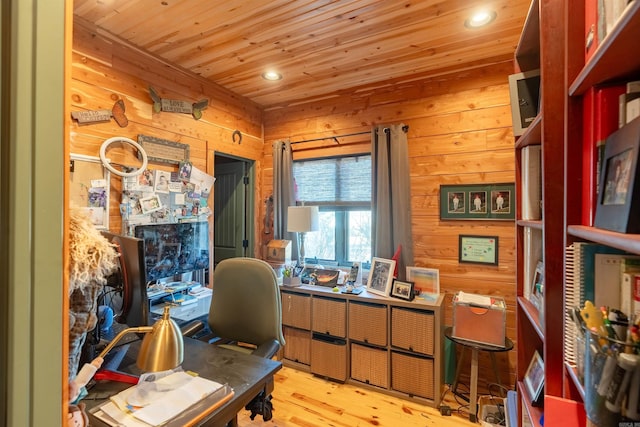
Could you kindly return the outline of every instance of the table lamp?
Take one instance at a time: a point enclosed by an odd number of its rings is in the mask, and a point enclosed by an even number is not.
[[[74,380],[75,384],[80,388],[84,387],[102,365],[103,359],[124,336],[133,333],[145,333],[138,355],[136,364],[138,368],[145,372],[155,372],[173,369],[182,363],[184,354],[184,343],[182,334],[176,322],[170,318],[170,306],[166,305],[162,317],[152,326],[131,327],[120,332],[115,337],[92,362],[84,365]],[[137,379],[123,373],[114,372],[101,376],[96,379],[110,379],[125,382],[137,383]]]
[[[319,231],[319,211],[318,206],[289,206],[288,208],[287,231],[297,233],[298,243],[298,265],[304,266],[305,260],[304,240],[306,232],[315,231]]]

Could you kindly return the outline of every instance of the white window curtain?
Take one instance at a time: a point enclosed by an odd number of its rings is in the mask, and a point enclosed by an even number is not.
[[[274,239],[279,239],[291,240],[292,244],[292,253],[298,253],[297,240],[294,233],[287,232],[287,217],[288,207],[296,205],[295,185],[293,175],[293,161],[291,143],[288,141],[278,141],[273,144],[273,221]]]
[[[374,256],[382,258],[391,259],[400,245],[401,249],[397,270],[399,279],[405,279],[407,266],[413,265],[413,245],[412,236],[410,190],[407,131],[409,127],[402,124],[397,125],[377,126],[372,129],[372,216],[373,228],[372,232],[373,252]]]

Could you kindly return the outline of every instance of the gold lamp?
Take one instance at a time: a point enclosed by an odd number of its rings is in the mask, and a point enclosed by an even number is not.
[[[145,333],[137,359],[136,365],[144,372],[154,372],[170,370],[175,368],[183,362],[184,354],[184,343],[182,334],[176,322],[170,318],[170,308],[167,304],[164,309],[162,317],[152,326],[134,327],[128,328],[118,333],[115,337],[91,363],[85,363],[80,371],[71,383],[70,400],[74,401],[79,394],[80,389],[84,387],[95,375],[96,379],[106,379],[137,384],[137,377],[128,374],[108,371],[97,371],[101,366],[106,355],[125,335],[132,333]]]
[[[142,371],[149,372],[155,372],[173,369],[182,363],[184,354],[184,343],[182,334],[179,327],[174,320],[170,318],[170,308],[168,305],[164,307],[163,316],[152,326],[134,327],[126,329],[117,334],[113,340],[105,347],[98,357],[102,358],[126,335],[130,333],[145,333],[138,356],[136,364]]]

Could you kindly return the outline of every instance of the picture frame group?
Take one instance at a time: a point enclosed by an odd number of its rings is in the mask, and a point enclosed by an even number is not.
[[[440,185],[440,220],[515,220],[515,183],[494,183],[490,184]]]

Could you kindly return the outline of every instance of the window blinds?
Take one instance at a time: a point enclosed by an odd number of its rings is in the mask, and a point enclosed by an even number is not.
[[[298,200],[314,204],[353,205],[362,205],[371,203],[371,155],[366,155],[312,160],[295,161],[293,165],[293,171],[298,193]]]

